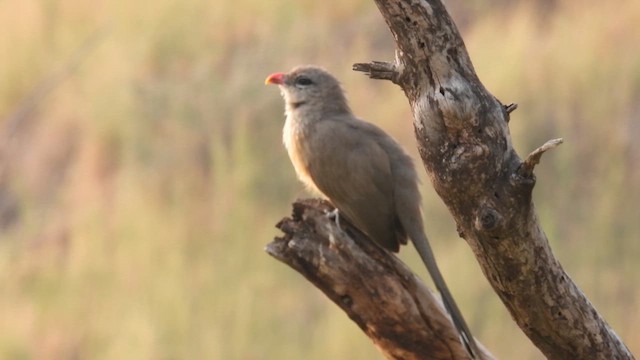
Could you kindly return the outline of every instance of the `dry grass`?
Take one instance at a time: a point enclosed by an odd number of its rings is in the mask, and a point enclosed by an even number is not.
[[[392,57],[393,43],[372,2],[306,2],[241,0],[234,3],[160,0],[149,7],[141,2],[0,1],[0,18],[5,30],[0,37],[0,103],[0,119],[7,119],[19,103],[47,75],[63,66],[74,49],[96,28],[107,27],[108,36],[69,79],[6,139],[6,121],[0,123],[0,218],[0,357],[11,359],[194,359],[369,359],[381,357],[354,324],[296,274],[268,257],[261,249],[277,232],[272,225],[289,211],[288,202],[305,194],[297,183],[280,142],[283,107],[275,89],[262,87],[264,76],[299,63],[321,63],[342,78],[358,115],[380,124],[411,148],[413,143],[407,102],[394,86],[368,80],[350,71],[351,62]],[[640,199],[640,49],[637,28],[640,18],[639,3],[630,0],[613,3],[563,1],[550,13],[519,4],[495,10],[476,1],[472,12],[454,14],[466,20],[462,31],[480,77],[498,99],[521,104],[510,125],[517,149],[524,154],[551,137],[563,136],[567,142],[545,158],[539,168],[536,203],[547,234],[564,266],[635,353],[640,352],[638,333],[640,288],[638,206]],[[517,330],[489,287],[436,195],[425,185],[425,215],[443,270],[477,336],[501,358],[537,359],[542,356]],[[402,256],[418,268],[417,258],[407,249]]]

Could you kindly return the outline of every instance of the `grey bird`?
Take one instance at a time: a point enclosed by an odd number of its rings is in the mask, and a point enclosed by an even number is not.
[[[393,252],[398,252],[401,245],[407,244],[407,238],[411,239],[428,270],[459,333],[472,358],[479,358],[480,351],[451,294],[438,268],[423,227],[421,208],[421,199],[418,187],[418,177],[412,160],[395,140],[374,124],[361,120],[353,115],[339,81],[324,69],[314,66],[299,66],[287,73],[274,73],[265,79],[265,84],[278,84],[284,97],[286,119],[283,131],[283,140],[298,177],[310,189],[323,195],[360,230],[382,247]]]

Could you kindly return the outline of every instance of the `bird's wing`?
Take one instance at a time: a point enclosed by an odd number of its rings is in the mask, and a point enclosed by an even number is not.
[[[395,215],[393,193],[393,179],[388,154],[370,133],[378,129],[369,124],[355,119],[351,121],[323,121],[315,129],[309,150],[322,156],[316,156],[317,161],[309,162],[309,174],[316,185],[348,219],[380,245],[392,251],[398,251],[399,245],[396,233]]]

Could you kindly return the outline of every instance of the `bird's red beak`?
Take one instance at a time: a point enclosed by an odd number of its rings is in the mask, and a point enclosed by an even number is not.
[[[282,85],[284,82],[284,78],[285,74],[283,73],[275,73],[268,76],[265,81],[265,85],[268,84],[273,84]]]

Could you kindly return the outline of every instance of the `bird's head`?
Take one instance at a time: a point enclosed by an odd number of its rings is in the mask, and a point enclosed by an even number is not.
[[[286,108],[288,113],[298,112],[301,113],[313,112],[315,114],[323,116],[334,115],[344,113],[350,113],[346,98],[338,80],[324,69],[316,66],[299,66],[287,73],[275,73],[268,76],[265,81],[265,84],[272,84],[279,85],[282,94],[285,100]]]

